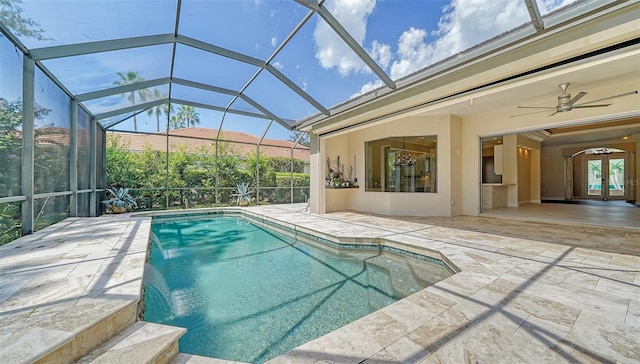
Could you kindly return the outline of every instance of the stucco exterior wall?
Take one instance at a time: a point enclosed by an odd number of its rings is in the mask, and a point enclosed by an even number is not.
[[[462,120],[448,115],[439,116],[412,116],[338,135],[322,137],[325,148],[321,150],[325,163],[328,156],[333,162],[339,154],[346,168],[355,162],[355,174],[359,179],[359,189],[336,190],[326,189],[326,212],[342,210],[352,210],[398,216],[448,216],[461,213],[462,207],[460,203],[456,204],[462,200],[462,164],[458,161],[462,155]],[[412,136],[413,135],[438,135],[437,168],[438,172],[436,193],[416,193],[370,192],[365,191],[365,142],[390,137]],[[326,170],[317,183],[324,182]],[[452,199],[454,204],[452,209]]]

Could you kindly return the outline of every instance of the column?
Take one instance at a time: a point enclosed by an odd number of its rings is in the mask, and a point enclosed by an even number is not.
[[[90,127],[89,131],[90,135],[90,169],[89,173],[90,173],[89,179],[91,192],[90,195],[90,216],[93,217],[97,216],[97,171],[97,132],[98,128],[96,119],[92,117],[90,120]]]
[[[630,151],[629,156],[629,170],[627,171],[628,179],[625,183],[625,188],[628,188],[629,190],[627,194],[629,200],[634,200],[635,198],[636,205],[640,205],[640,202],[637,195],[638,185],[638,179],[636,165],[636,153]]]
[[[569,201],[573,200],[573,157],[565,157],[564,164],[565,175],[564,178],[565,196],[565,200]]]
[[[24,56],[23,65],[23,73],[22,118],[22,172],[21,183],[22,195],[26,196],[26,200],[22,202],[22,208],[21,212],[22,220],[22,235],[33,233],[34,215],[34,157],[34,122],[35,118],[34,111],[34,86],[35,64],[33,60]]]
[[[508,191],[508,207],[519,207],[518,196],[518,161],[517,138],[516,134],[511,135],[507,135],[503,137],[503,165],[502,184],[507,185]]]
[[[72,194],[70,197],[70,216],[77,217],[78,187],[77,171],[78,167],[77,138],[78,109],[78,105],[75,100],[71,100],[70,121],[70,166],[69,170],[70,188]]]
[[[325,150],[324,143],[319,136],[311,132],[309,133],[310,143],[310,203],[310,213],[321,214],[326,212],[325,189],[324,174],[325,165],[324,161],[326,157],[320,150]]]

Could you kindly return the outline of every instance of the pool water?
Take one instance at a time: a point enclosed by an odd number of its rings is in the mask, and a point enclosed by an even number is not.
[[[445,265],[403,254],[397,254],[377,249],[338,249],[317,243],[309,244],[285,238],[278,234],[262,229],[240,217],[207,217],[196,218],[154,219],[152,226],[152,248],[150,254],[150,266],[145,274],[145,320],[189,329],[179,342],[181,352],[244,362],[263,362],[358,319],[451,275],[451,271]]]

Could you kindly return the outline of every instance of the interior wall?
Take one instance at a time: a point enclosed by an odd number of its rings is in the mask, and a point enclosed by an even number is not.
[[[580,198],[586,197],[587,193],[585,180],[587,176],[587,173],[584,168],[585,164],[585,154],[579,154],[572,159],[573,167],[573,197]]]
[[[549,148],[542,148],[540,152],[540,163],[543,167],[540,174],[541,180],[541,200],[565,200],[564,191],[564,158],[562,152],[562,148],[558,147],[551,147]]]
[[[518,152],[518,203],[541,203],[540,198],[541,180],[540,173],[541,169],[540,162],[540,153],[541,143],[525,135],[517,134]]]
[[[502,176],[495,173],[495,168],[494,149],[495,151],[493,144],[485,147],[483,145],[482,154],[482,183],[502,183]]]

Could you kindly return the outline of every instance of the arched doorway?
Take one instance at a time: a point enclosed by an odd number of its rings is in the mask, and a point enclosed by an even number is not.
[[[579,199],[612,200],[629,200],[629,192],[626,186],[628,175],[629,153],[620,149],[604,147],[590,148],[581,151],[573,155],[573,197]]]

